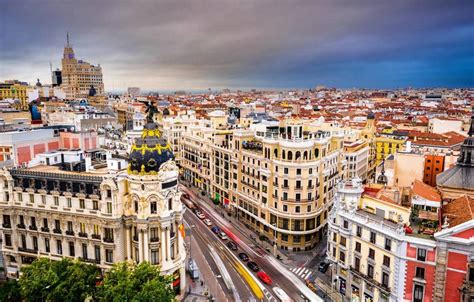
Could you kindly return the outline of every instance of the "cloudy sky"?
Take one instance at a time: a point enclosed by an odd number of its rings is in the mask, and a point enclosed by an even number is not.
[[[0,12],[0,80],[17,79],[35,83],[37,77],[44,83],[50,83],[49,66],[60,67],[60,61],[68,30],[77,57],[102,66],[106,90],[119,90],[131,85],[155,90],[242,88],[309,88],[319,84],[342,88],[359,87],[376,88],[417,87],[474,87],[474,1],[439,1],[435,0],[417,1],[351,0],[343,1],[253,0],[148,1],[92,0],[2,0]]]

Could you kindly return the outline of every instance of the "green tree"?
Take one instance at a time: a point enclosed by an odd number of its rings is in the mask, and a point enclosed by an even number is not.
[[[6,282],[0,283],[0,301],[18,302],[22,302],[21,297],[20,287],[19,283],[15,280],[9,280]]]
[[[105,274],[103,283],[98,290],[98,296],[100,301],[126,301],[145,302],[158,301],[162,302],[175,300],[175,295],[171,283],[170,277],[162,276],[158,267],[152,265],[147,262],[143,262],[137,265],[125,262],[114,265],[110,271]]]
[[[23,273],[19,280],[22,296],[28,301],[34,302],[39,301],[53,301],[82,302],[86,298],[95,296],[96,287],[95,285],[97,277],[100,273],[100,269],[96,266],[64,258],[60,261],[53,261],[46,258],[42,258],[35,260],[30,266],[23,268]]]

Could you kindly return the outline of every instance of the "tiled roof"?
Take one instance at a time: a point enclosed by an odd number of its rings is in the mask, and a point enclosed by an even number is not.
[[[449,227],[453,227],[455,226],[474,219],[474,200],[466,195],[465,195],[451,202],[443,207],[443,216],[448,218]]]
[[[441,200],[441,196],[435,188],[428,185],[418,180],[415,180],[414,184],[412,189],[413,193],[430,201],[435,201],[440,202]]]

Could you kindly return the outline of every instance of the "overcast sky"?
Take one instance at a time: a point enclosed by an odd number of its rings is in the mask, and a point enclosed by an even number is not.
[[[67,31],[69,31],[76,57],[102,66],[106,90],[116,90],[131,86],[160,90],[223,88],[309,88],[319,84],[340,88],[359,87],[376,88],[417,87],[474,87],[474,1],[413,1],[356,0],[340,1],[257,0],[253,1],[221,0],[217,1],[73,0],[2,0],[0,12],[0,80],[17,79],[34,83],[38,77],[44,83],[50,83],[50,61],[54,68],[59,67]]]

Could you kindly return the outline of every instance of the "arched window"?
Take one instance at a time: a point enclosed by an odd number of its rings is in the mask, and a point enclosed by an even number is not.
[[[172,198],[169,198],[168,201],[168,210],[172,210]]]
[[[299,160],[301,157],[301,152],[299,151],[297,151],[295,155],[295,160]]]
[[[278,149],[274,149],[274,157],[277,158],[278,156]]]
[[[303,155],[303,159],[306,160],[308,159],[308,152],[306,151],[304,151]]]
[[[285,150],[282,150],[282,159],[286,159],[286,154]]]
[[[288,151],[288,160],[292,160],[293,159],[292,156],[292,151]]]
[[[314,155],[316,159],[317,158],[319,157],[319,149],[316,148],[314,151]]]

